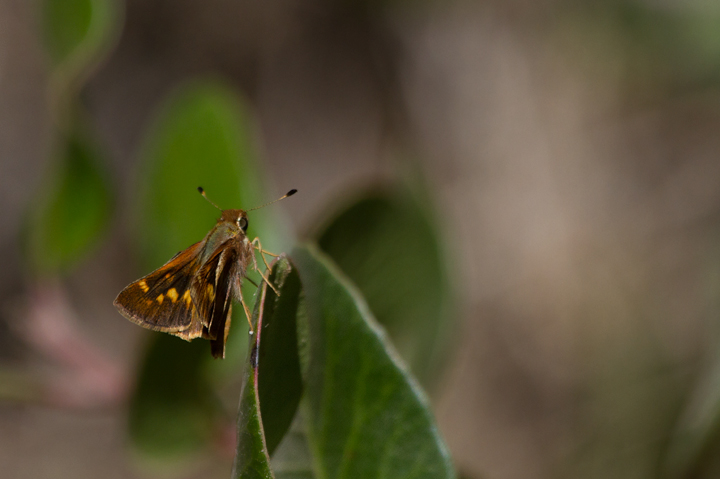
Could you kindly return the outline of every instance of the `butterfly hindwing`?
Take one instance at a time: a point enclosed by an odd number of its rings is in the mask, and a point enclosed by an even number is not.
[[[224,357],[225,344],[231,320],[232,297],[231,292],[235,267],[235,257],[233,248],[228,248],[222,253],[219,263],[219,267],[220,273],[218,277],[218,285],[213,314],[210,325],[209,332],[211,339],[211,352],[214,357]]]
[[[130,284],[119,294],[114,303],[122,314],[135,323],[152,330],[171,333],[187,340],[201,336],[202,329],[190,290],[195,273],[199,266],[197,262],[198,253],[202,247],[202,241],[179,253],[164,265],[146,276]]]
[[[236,280],[237,271],[238,249],[229,241],[217,248],[200,270],[196,278],[196,283],[192,290],[196,292],[196,302],[198,306],[199,314],[203,319],[205,326],[204,337],[211,340],[211,351],[214,357],[223,357],[226,338],[231,319],[232,293],[233,284]]]

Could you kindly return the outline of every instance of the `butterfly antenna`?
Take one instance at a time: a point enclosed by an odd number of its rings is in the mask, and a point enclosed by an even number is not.
[[[298,191],[295,189],[293,189],[281,197],[275,200],[257,207],[247,210],[247,212],[259,209],[277,202],[295,194]]]
[[[220,208],[207,197],[205,192],[203,188],[199,186],[197,189],[200,194],[212,205],[219,210],[222,211],[222,209]]]

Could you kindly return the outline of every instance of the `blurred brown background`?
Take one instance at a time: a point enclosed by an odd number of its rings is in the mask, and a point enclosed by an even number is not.
[[[437,204],[462,301],[462,324],[448,371],[433,400],[441,429],[459,469],[470,477],[530,479],[556,477],[660,477],[658,470],[682,414],[713,362],[717,350],[720,274],[720,10],[713,2],[691,1],[393,1],[127,0],[123,30],[115,50],[91,78],[82,96],[110,155],[120,213],[107,241],[69,280],[69,291],[83,319],[84,332],[124,368],[133,368],[141,331],[119,316],[110,303],[134,273],[121,224],[131,197],[140,138],[160,99],[182,80],[201,73],[223,76],[248,98],[259,118],[267,170],[278,195],[293,186],[302,193],[282,205],[301,235],[317,217],[321,208],[351,187],[393,174],[388,159],[401,142],[419,158]],[[19,338],[13,323],[21,314],[24,277],[18,252],[23,213],[37,192],[48,158],[50,124],[45,96],[46,66],[38,36],[37,6],[29,0],[0,0],[0,308],[0,356],[8,363],[46,367]],[[136,477],[124,449],[124,412],[121,406],[89,411],[8,403],[0,405],[0,476],[9,478]],[[227,477],[228,460],[204,470],[206,477]]]

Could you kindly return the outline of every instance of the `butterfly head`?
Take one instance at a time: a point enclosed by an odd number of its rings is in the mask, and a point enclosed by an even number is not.
[[[243,210],[237,209],[231,209],[227,210],[223,210],[220,218],[217,223],[225,223],[230,224],[232,228],[236,227],[245,234],[248,228],[248,221],[247,212]]]

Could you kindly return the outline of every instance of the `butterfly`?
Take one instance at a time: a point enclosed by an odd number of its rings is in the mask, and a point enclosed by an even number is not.
[[[246,234],[248,226],[247,212],[263,207],[295,194],[297,190],[293,189],[285,195],[270,203],[250,210],[233,209],[223,210],[216,224],[203,239],[177,254],[161,267],[125,287],[115,299],[114,304],[121,314],[133,322],[150,330],[165,332],[188,341],[200,337],[210,340],[212,357],[223,358],[230,325],[233,300],[239,301],[243,306],[252,334],[253,328],[250,314],[242,296],[241,286],[250,266],[258,272],[264,281],[278,294],[266,276],[258,268],[255,252],[259,252],[265,265],[270,270],[264,255],[277,256],[262,249],[259,238],[250,241]],[[198,190],[214,207],[219,208],[207,198],[203,189],[198,186]]]

